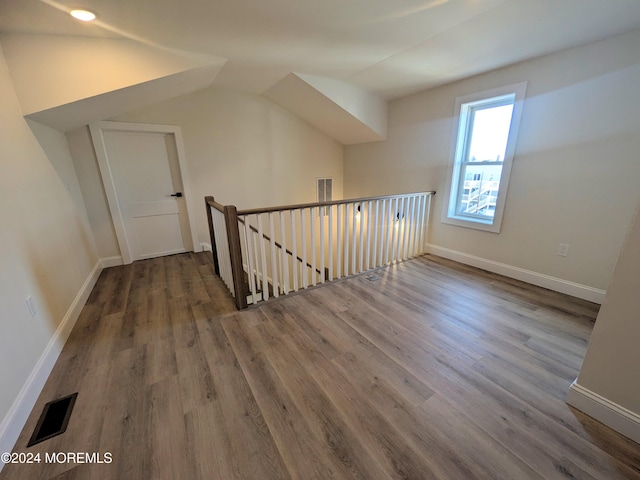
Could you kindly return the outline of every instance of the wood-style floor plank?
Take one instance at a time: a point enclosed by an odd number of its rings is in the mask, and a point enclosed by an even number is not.
[[[258,402],[268,424],[289,471],[294,479],[302,478],[323,480],[333,478],[353,478],[352,474],[344,469],[341,458],[332,454],[328,447],[317,439],[302,413],[280,379],[277,373],[258,345],[254,345],[250,340],[251,335],[241,322],[233,320],[226,322],[225,330],[238,354],[239,361],[256,396]],[[309,463],[310,457],[317,460]],[[293,437],[296,441],[292,442]]]
[[[0,480],[99,480],[182,479],[207,480],[318,479],[365,480],[404,479],[640,479],[640,446],[564,403],[565,396],[580,367],[597,312],[596,305],[433,256],[426,256],[374,271],[375,277],[360,276],[341,280],[239,312],[226,288],[214,273],[210,254],[191,253],[141,261],[103,271],[81,314],[13,451],[18,452],[64,452],[111,453],[113,461],[107,464],[9,464],[0,474]],[[66,433],[29,448],[25,447],[45,402],[78,391],[78,398]]]

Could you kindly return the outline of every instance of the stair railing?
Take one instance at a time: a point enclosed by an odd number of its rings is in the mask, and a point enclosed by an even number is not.
[[[238,211],[235,206],[223,206],[210,197],[205,198],[208,215],[215,269],[236,300],[239,309],[278,296],[408,259],[424,253],[427,238],[431,200],[435,192],[415,193],[362,198],[242,210]]]
[[[268,296],[265,297],[267,290],[271,296],[277,297],[281,294],[289,293],[288,278],[285,278],[285,269],[288,275],[289,259],[283,260],[282,255],[290,255],[292,264],[302,269],[306,268],[314,270],[317,275],[323,273],[287,248],[283,247],[279,242],[274,240],[266,234],[262,233],[262,241],[265,242],[265,254],[267,253],[266,246],[274,245],[276,254],[277,276],[283,280],[274,291],[273,286],[273,281],[261,273],[265,270],[253,268],[253,259],[257,259],[262,251],[262,247],[258,252],[258,246],[260,243],[260,231],[252,225],[249,225],[249,231],[244,234],[251,235],[250,239],[245,238],[243,244],[241,238],[241,244],[247,253],[248,261],[244,266],[247,274],[247,285],[249,289],[251,299],[248,298],[248,303],[256,303],[262,299],[267,300]],[[244,232],[245,222],[242,218],[237,218],[240,224],[240,232]],[[252,251],[247,245],[254,246]],[[261,283],[263,288],[258,288]],[[272,262],[267,261],[267,265]],[[324,275],[328,275],[326,271]]]

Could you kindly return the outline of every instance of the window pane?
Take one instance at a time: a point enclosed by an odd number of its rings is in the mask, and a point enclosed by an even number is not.
[[[506,196],[515,147],[515,142],[526,91],[526,81],[456,98],[455,115],[458,124],[454,138],[455,146],[451,151],[447,181],[448,189],[442,216],[442,223],[473,228],[490,232],[499,233],[501,228]]]
[[[472,162],[487,161],[503,161],[505,153],[513,109],[513,104],[509,104],[490,108],[478,109],[473,112],[473,130],[471,133],[468,161]]]
[[[458,214],[478,216],[488,218],[493,218],[495,211],[502,169],[502,165],[495,165],[487,166],[467,164],[463,166],[462,187],[459,196]]]

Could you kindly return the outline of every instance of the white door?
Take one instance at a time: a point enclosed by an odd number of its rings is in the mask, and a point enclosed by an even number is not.
[[[121,233],[116,229],[123,256],[124,263],[137,260],[184,252],[192,249],[193,243],[182,179],[175,132],[157,131],[134,131],[115,128],[109,129],[102,126],[99,131],[100,135],[100,149],[110,175],[117,208],[116,217],[120,215]],[[114,209],[110,200],[110,206],[113,217]],[[114,226],[118,223],[114,217]]]

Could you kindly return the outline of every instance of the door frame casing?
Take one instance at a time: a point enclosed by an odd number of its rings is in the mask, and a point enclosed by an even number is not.
[[[152,133],[173,135],[181,178],[189,226],[191,234],[191,245],[185,245],[187,249],[195,252],[199,251],[197,239],[197,230],[195,222],[196,217],[187,168],[184,145],[180,126],[108,121],[98,121],[89,125],[92,141],[96,155],[108,204],[122,259],[123,264],[133,263],[129,239],[127,235],[125,225],[104,137],[104,132]]]

